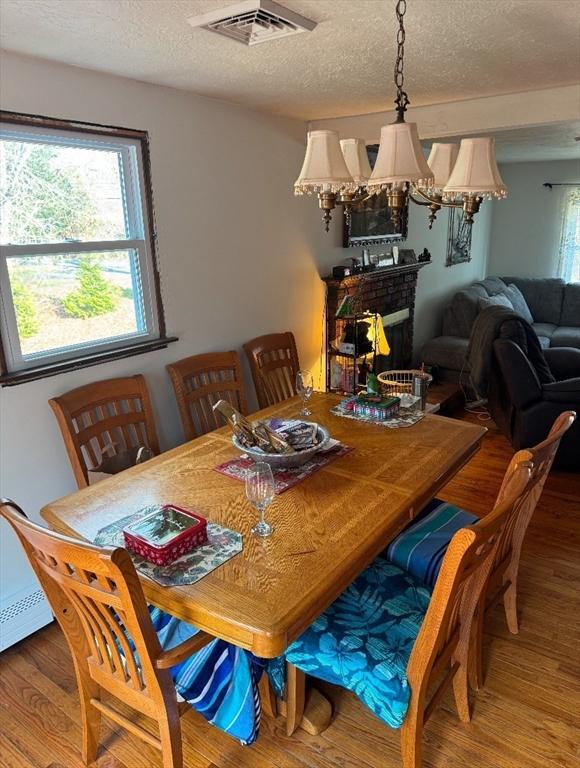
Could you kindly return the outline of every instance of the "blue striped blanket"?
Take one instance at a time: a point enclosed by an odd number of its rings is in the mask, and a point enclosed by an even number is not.
[[[258,735],[261,712],[258,684],[266,662],[250,653],[217,638],[186,660],[172,668],[171,672],[178,696],[185,700],[211,724],[216,726],[246,745],[253,743]],[[150,616],[163,650],[170,650],[198,632],[196,628],[150,605]]]
[[[447,548],[455,532],[461,528],[477,522],[478,518],[460,508],[439,499],[434,498],[405,530],[394,539],[386,550],[386,556],[390,561],[430,586],[434,587]]]

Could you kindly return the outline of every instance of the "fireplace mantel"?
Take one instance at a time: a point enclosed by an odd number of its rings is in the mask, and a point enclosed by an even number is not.
[[[336,278],[330,275],[321,279],[329,286],[342,287],[355,287],[358,283],[393,277],[409,273],[417,272],[423,267],[432,263],[432,260],[405,265],[397,265],[379,268],[368,272],[359,273],[341,278]]]

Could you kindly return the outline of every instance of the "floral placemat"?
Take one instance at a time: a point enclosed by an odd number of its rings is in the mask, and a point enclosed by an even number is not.
[[[207,526],[208,543],[179,558],[169,565],[163,566],[154,565],[137,554],[129,553],[137,570],[163,586],[177,586],[193,584],[243,550],[243,539],[241,534],[215,523],[208,521]],[[124,539],[122,531],[127,525],[134,523],[157,508],[157,506],[148,506],[133,514],[120,519],[98,531],[93,543],[102,546],[117,546],[124,547]]]
[[[414,407],[408,408],[401,407],[397,416],[389,419],[383,420],[354,413],[352,410],[348,410],[345,406],[347,403],[356,398],[347,398],[337,405],[331,408],[331,413],[338,416],[380,425],[389,428],[402,428],[412,426],[421,420],[425,416],[425,412],[418,410]]]
[[[335,441],[330,449],[316,453],[312,459],[299,467],[284,469],[272,469],[276,487],[276,495],[280,494],[302,481],[320,469],[349,452],[353,449],[339,441]],[[222,474],[240,481],[245,481],[246,471],[254,465],[254,461],[247,456],[243,456],[227,461],[213,468]]]

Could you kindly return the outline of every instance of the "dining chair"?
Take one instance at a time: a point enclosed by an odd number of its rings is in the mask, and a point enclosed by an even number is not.
[[[470,720],[468,672],[473,617],[490,570],[493,557],[503,529],[513,515],[518,500],[530,483],[530,469],[525,461],[514,466],[501,502],[479,524],[462,528],[452,537],[433,591],[410,573],[381,557],[377,558],[306,631],[287,649],[287,731],[290,736],[301,720],[305,705],[304,676],[309,675],[350,689],[388,726],[401,729],[402,768],[420,768],[422,757],[422,734],[424,725],[449,685],[453,685],[454,698],[460,719],[465,722]]]
[[[82,759],[87,765],[96,760],[101,714],[161,751],[163,768],[183,768],[180,717],[190,706],[187,702],[179,703],[171,670],[215,639],[204,632],[198,632],[170,650],[163,650],[153,626],[139,579],[128,553],[123,549],[105,549],[60,535],[31,522],[14,502],[0,499],[0,513],[14,529],[41,584],[70,649],[79,690],[82,731]],[[104,690],[119,701],[157,722],[159,733],[158,738],[101,697]]]
[[[191,440],[224,424],[216,416],[212,406],[220,399],[225,399],[237,410],[246,415],[247,405],[239,355],[234,351],[195,355],[185,358],[166,366],[172,381],[178,405],[186,440]]]
[[[296,376],[300,368],[294,336],[292,332],[279,333],[264,335],[247,342],[243,346],[248,359],[260,409],[265,408],[283,401],[296,394]]]
[[[148,447],[155,454],[160,453],[159,444],[148,389],[143,375],[104,380],[79,387],[49,401],[57,419],[79,489],[89,485],[89,470],[95,469],[105,458],[143,446]]]
[[[472,685],[478,688],[483,682],[483,667],[482,644],[484,614],[502,597],[509,632],[518,634],[517,601],[517,580],[522,546],[526,532],[544,487],[562,437],[575,421],[576,414],[570,410],[559,415],[545,440],[534,447],[518,451],[511,459],[496,500],[496,505],[505,498],[511,474],[518,463],[529,461],[531,468],[531,482],[526,492],[517,505],[517,513],[502,534],[502,540],[495,555],[489,580],[484,591],[485,607],[478,611],[475,626],[475,650],[472,657],[475,666],[472,670]],[[463,526],[475,524],[480,518],[456,506],[435,498],[406,529],[393,540],[386,551],[386,558],[432,587],[436,582],[443,557],[454,533]]]

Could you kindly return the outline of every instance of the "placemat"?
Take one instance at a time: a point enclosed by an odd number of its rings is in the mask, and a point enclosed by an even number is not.
[[[243,550],[243,539],[241,534],[215,523],[208,521],[207,526],[208,543],[179,558],[169,565],[160,566],[150,563],[140,556],[129,551],[132,560],[137,570],[163,586],[177,586],[195,583]],[[137,521],[157,508],[156,505],[146,507],[133,514],[122,518],[98,531],[93,543],[101,546],[125,546],[122,529],[128,525]]]
[[[356,398],[347,398],[337,405],[331,408],[331,413],[337,416],[380,425],[389,428],[403,428],[412,426],[424,418],[425,412],[411,408],[405,408],[401,407],[397,416],[386,420],[382,420],[354,413],[353,411],[345,409],[344,405],[351,400]]]
[[[352,450],[352,448],[338,441],[334,441],[334,445],[329,449],[319,452],[309,461],[299,467],[284,469],[272,469],[276,487],[276,495],[280,494],[302,481],[323,467]],[[242,456],[223,463],[213,468],[218,472],[234,479],[245,482],[246,471],[254,465],[254,461],[243,454]]]

